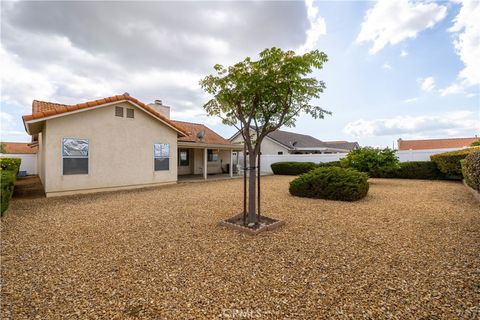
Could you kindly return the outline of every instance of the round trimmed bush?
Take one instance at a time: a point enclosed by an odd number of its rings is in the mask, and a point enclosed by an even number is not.
[[[462,173],[460,161],[466,158],[470,154],[474,152],[480,151],[480,147],[472,147],[468,148],[437,154],[430,156],[431,160],[436,163],[440,171],[447,175],[461,179]]]
[[[310,162],[275,162],[277,163],[272,163],[271,166],[273,173],[279,175],[299,175],[305,173],[306,173],[317,167],[316,163]]]
[[[463,165],[462,169],[464,178],[466,183],[471,187],[476,190],[480,191],[480,151],[474,152],[469,154],[463,161]]]
[[[292,181],[289,188],[290,193],[295,196],[333,200],[352,201],[359,200],[367,195],[369,187],[367,174],[359,172],[356,169],[335,167],[321,167],[301,175]]]

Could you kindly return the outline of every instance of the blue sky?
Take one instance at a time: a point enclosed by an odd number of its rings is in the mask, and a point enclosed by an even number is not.
[[[126,92],[147,103],[159,98],[172,107],[172,118],[188,121],[203,122],[227,138],[235,129],[221,125],[218,120],[206,117],[201,107],[208,98],[198,86],[198,80],[211,72],[214,63],[230,64],[247,56],[255,56],[262,48],[274,46],[301,51],[318,48],[328,54],[329,60],[316,76],[326,82],[327,88],[317,104],[334,113],[321,121],[302,116],[297,120],[297,127],[285,129],[311,135],[323,140],[339,140],[358,141],[361,145],[390,146],[399,138],[405,139],[473,136],[480,132],[480,26],[480,2],[423,2],[405,1],[370,2],[297,2],[161,3],[139,3],[134,10],[128,4],[96,3],[81,4],[49,3],[37,5],[26,3],[2,3],[2,50],[1,132],[3,141],[28,141],[29,137],[24,133],[21,115],[29,113],[32,99],[69,103],[75,103]],[[101,19],[103,11],[113,11],[114,15],[126,21],[121,26]],[[44,12],[45,19],[38,18],[38,12]],[[182,12],[181,17],[176,15],[171,13]]]

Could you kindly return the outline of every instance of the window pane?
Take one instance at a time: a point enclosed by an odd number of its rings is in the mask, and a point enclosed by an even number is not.
[[[181,166],[188,166],[189,164],[189,154],[188,150],[181,150],[179,153],[179,162]]]
[[[64,158],[63,161],[63,175],[85,174],[88,174],[88,158]]]
[[[169,158],[170,156],[170,148],[169,144],[154,144],[154,157],[159,158],[157,157]]]
[[[155,158],[154,161],[154,170],[156,171],[169,170],[169,158]]]
[[[63,147],[63,156],[88,156],[89,143],[87,139],[82,139],[64,138],[62,143]]]
[[[127,118],[134,118],[134,109],[128,109],[127,107],[126,114]]]
[[[119,106],[115,107],[115,116],[119,117],[123,117],[123,107],[117,107]]]

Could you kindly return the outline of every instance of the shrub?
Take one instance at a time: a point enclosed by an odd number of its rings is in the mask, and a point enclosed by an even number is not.
[[[15,172],[11,170],[2,170],[0,171],[0,175],[1,205],[1,216],[6,211],[9,205],[10,200],[13,193],[16,177],[16,172]]]
[[[469,186],[476,190],[480,191],[480,150],[469,154],[464,160],[461,160],[462,170],[465,181]]]
[[[274,174],[283,175],[297,175],[305,173],[317,167],[316,163],[310,162],[278,162],[276,163],[272,163],[271,166],[272,170]]]
[[[7,170],[14,171],[16,175],[17,172],[18,173],[20,167],[21,161],[21,159],[19,158],[0,158],[0,168],[3,170]]]
[[[476,141],[475,141],[470,144],[470,146],[480,146],[480,139]]]
[[[437,154],[431,156],[431,160],[436,163],[440,171],[449,176],[455,176],[461,178],[462,174],[460,160],[464,159],[471,153],[476,151],[480,151],[480,147],[472,147],[469,148],[448,152]]]
[[[364,172],[370,175],[372,175],[376,172],[383,170],[388,170],[396,167],[399,162],[394,150],[388,148],[384,149],[381,149],[366,147],[353,150],[348,153],[346,157],[341,160],[342,167],[346,167],[353,168],[361,172]]]
[[[445,175],[440,171],[435,163],[431,161],[413,161],[409,162],[399,163],[397,167],[380,170],[377,171],[372,174],[372,177],[385,178],[414,179],[422,179],[431,180],[446,179]]]
[[[325,162],[317,164],[317,167],[342,167],[341,162],[342,161],[333,161],[331,162]]]
[[[351,168],[329,167],[321,167],[301,175],[292,181],[289,188],[290,193],[295,196],[326,199],[334,200],[353,201],[358,200],[366,196],[369,188],[368,179],[367,175]]]

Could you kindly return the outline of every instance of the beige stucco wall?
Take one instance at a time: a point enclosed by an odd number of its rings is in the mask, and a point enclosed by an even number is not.
[[[38,138],[39,148],[38,146],[37,161],[38,175],[43,185],[45,185],[46,181],[44,180],[46,179],[45,174],[45,158],[46,154],[44,146],[46,141],[46,134],[47,130],[46,125],[44,125],[42,130],[43,131],[39,133]]]
[[[114,105],[68,115],[63,117],[47,120],[43,143],[46,154],[44,187],[47,194],[55,195],[60,192],[64,192],[97,189],[131,187],[176,182],[177,178],[177,133],[140,109],[126,102],[115,104],[135,109],[135,118],[115,117],[114,112]],[[62,175],[62,156],[61,152],[62,138],[80,138],[89,140],[89,173],[85,175]],[[170,171],[154,171],[154,162],[153,151],[155,143],[170,143]]]

